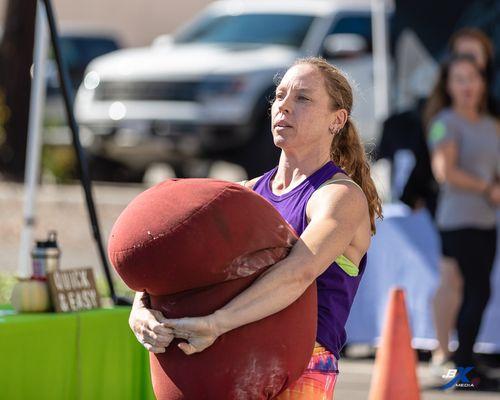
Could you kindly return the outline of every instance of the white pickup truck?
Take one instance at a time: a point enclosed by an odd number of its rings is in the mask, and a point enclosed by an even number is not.
[[[272,143],[269,119],[269,101],[274,91],[277,74],[282,73],[296,58],[310,55],[323,56],[348,74],[355,88],[354,114],[364,141],[373,141],[375,136],[370,0],[249,0],[243,1],[225,0],[212,3],[192,20],[172,35],[160,36],[148,47],[119,50],[96,59],[88,66],[84,80],[78,91],[75,104],[76,116],[82,127],[83,141],[90,153],[97,157],[122,163],[137,171],[143,171],[150,163],[163,162],[171,164],[179,176],[185,173],[183,166],[192,159],[220,159],[236,163],[244,167],[251,178],[275,165],[278,154]]]

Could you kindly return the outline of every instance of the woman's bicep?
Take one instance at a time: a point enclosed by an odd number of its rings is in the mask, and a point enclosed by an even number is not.
[[[352,241],[355,235],[365,218],[368,218],[366,199],[359,189],[352,187],[341,187],[331,188],[325,187],[323,193],[312,201],[310,208],[311,221],[302,234],[299,241],[294,247],[292,253],[300,251],[303,255],[312,257],[311,270],[306,272],[319,276],[336,258],[342,254]]]

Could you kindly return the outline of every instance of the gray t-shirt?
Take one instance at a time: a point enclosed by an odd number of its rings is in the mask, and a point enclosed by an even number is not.
[[[456,143],[458,150],[457,166],[461,169],[488,182],[492,182],[498,173],[500,158],[500,139],[498,126],[493,118],[489,116],[483,116],[478,122],[471,122],[459,115],[450,108],[446,108],[435,117],[431,124],[428,139],[430,151],[434,150],[445,141],[452,140]],[[461,189],[446,183],[441,185],[436,214],[437,225],[440,229],[447,230],[465,228],[476,228],[483,229],[494,228],[496,224],[496,210],[486,199],[483,195]]]

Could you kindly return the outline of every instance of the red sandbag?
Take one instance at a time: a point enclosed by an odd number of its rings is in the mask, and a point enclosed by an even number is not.
[[[131,289],[150,293],[152,307],[170,318],[207,315],[220,308],[245,289],[270,266],[286,256],[297,237],[293,230],[267,201],[252,191],[237,184],[209,179],[171,179],[144,192],[134,199],[118,218],[112,231],[108,247],[110,260],[121,277]],[[299,299],[283,311],[224,334],[209,348],[200,353],[188,356],[175,346],[179,342],[174,340],[165,353],[150,355],[153,388],[159,400],[188,399],[269,399],[274,397],[300,376],[308,362],[314,345],[317,317],[316,288],[313,284]]]

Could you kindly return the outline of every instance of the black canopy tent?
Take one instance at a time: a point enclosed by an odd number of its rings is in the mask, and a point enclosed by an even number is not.
[[[436,58],[442,53],[450,36],[455,29],[467,5],[471,3],[470,0],[438,1],[421,0],[396,0],[395,14],[394,19],[394,29],[395,39],[400,34],[403,29],[410,29],[414,31],[428,51]]]
[[[441,60],[446,51],[447,43],[452,34],[459,29],[465,27],[477,27],[490,37],[495,45],[496,59],[496,70],[499,70],[500,46],[500,0],[445,0],[441,1],[429,0],[395,0],[395,10],[392,45],[403,30],[409,28],[415,32],[424,46],[436,60]]]

